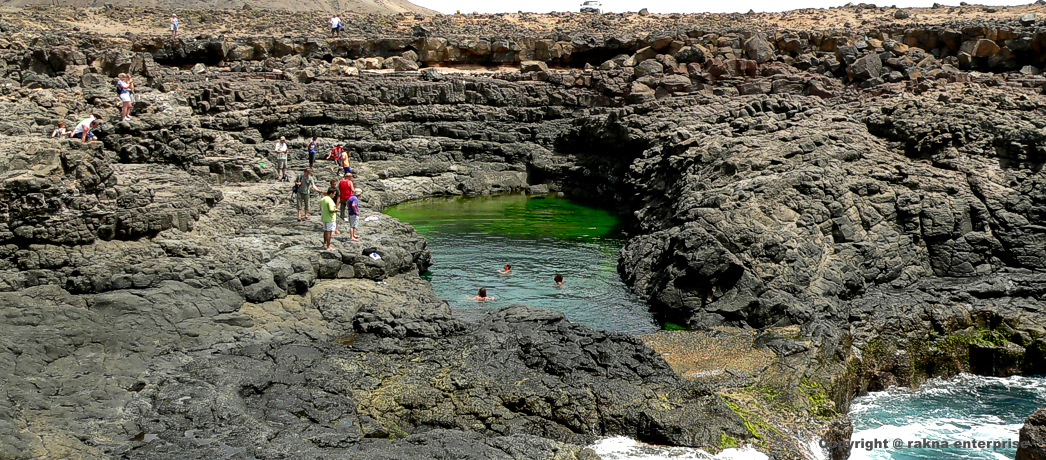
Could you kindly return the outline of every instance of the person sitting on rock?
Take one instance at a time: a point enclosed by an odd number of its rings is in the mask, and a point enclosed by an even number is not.
[[[496,298],[493,296],[488,296],[485,288],[480,288],[478,291],[477,296],[474,297],[475,300],[493,300]]]
[[[498,269],[498,273],[503,274],[507,274],[511,273],[511,265],[507,263],[506,262],[503,269],[499,270]]]
[[[57,128],[52,132],[51,137],[53,138],[64,137],[68,135],[68,130],[66,129],[66,125],[64,121],[57,121]]]
[[[311,168],[306,168],[301,175],[298,176],[295,181],[296,199],[296,204],[298,211],[298,221],[309,220],[309,202],[311,189],[322,195],[323,191],[316,187],[314,180],[311,176]],[[304,209],[304,217],[301,215]]]
[[[340,19],[337,14],[333,14],[330,20],[332,37],[340,38],[340,32],[343,27],[343,25]]]
[[[127,121],[131,118],[129,114],[131,110],[133,101],[133,94],[134,87],[132,77],[125,73],[121,73],[118,78],[117,89],[119,97],[122,103],[121,116],[121,121]]]
[[[85,143],[97,140],[96,135],[91,131],[100,125],[98,118],[101,118],[96,114],[92,114],[89,118],[85,119],[78,123],[71,135],[74,138],[80,138],[83,144]]]
[[[170,20],[170,29],[172,33],[172,37],[177,37],[178,32],[179,28],[179,21],[176,14],[172,14]]]
[[[554,277],[554,281],[556,285],[562,285],[564,284],[564,280],[562,275],[557,273]]]
[[[326,195],[321,201],[321,216],[323,224],[323,242],[325,249],[332,251],[334,250],[331,244],[332,236],[336,231],[336,205],[333,198],[337,191],[332,187],[327,190]]]
[[[281,136],[275,145],[274,149],[275,155],[275,166],[277,174],[276,181],[288,181],[286,170],[287,169],[288,149],[285,137]]]

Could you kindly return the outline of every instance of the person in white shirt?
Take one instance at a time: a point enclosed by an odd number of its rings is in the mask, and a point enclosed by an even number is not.
[[[285,138],[281,136],[279,140],[275,145],[275,154],[276,158],[275,165],[277,172],[277,181],[289,181],[286,173],[288,156],[288,149]]]
[[[337,14],[334,14],[330,20],[332,37],[336,37],[340,38],[340,32],[343,27],[342,23],[340,19]]]
[[[133,99],[132,92],[134,89],[133,81],[130,75],[124,73],[119,74],[118,89],[118,94],[122,103],[121,116],[121,121],[126,121],[130,120],[130,112],[132,107]]]
[[[91,130],[99,126],[99,120],[100,116],[92,113],[91,116],[79,122],[71,135],[74,138],[80,138],[83,143],[97,140],[96,136]]]

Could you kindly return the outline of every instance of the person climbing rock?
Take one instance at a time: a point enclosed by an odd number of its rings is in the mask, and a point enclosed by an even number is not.
[[[68,130],[66,129],[66,125],[64,121],[57,121],[57,128],[52,132],[51,137],[56,138],[64,137],[68,135]]]
[[[100,125],[100,115],[92,113],[91,116],[79,122],[70,136],[74,138],[80,138],[83,143],[86,143],[92,141],[97,140],[97,136],[92,131]]]
[[[343,149],[341,144],[338,144],[333,147],[331,151],[325,158],[334,161],[335,165],[331,168],[332,172],[337,172],[338,168],[340,168],[341,157],[344,153],[344,149]]]
[[[321,217],[323,225],[323,242],[325,249],[332,251],[334,250],[331,243],[332,236],[336,230],[336,205],[333,198],[337,191],[332,187],[327,190],[326,195],[321,201]]]

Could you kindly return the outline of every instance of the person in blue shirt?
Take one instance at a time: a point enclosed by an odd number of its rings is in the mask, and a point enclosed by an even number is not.
[[[170,29],[172,32],[172,37],[177,37],[177,35],[179,28],[179,22],[177,17],[176,14],[172,14],[170,22],[171,22]]]

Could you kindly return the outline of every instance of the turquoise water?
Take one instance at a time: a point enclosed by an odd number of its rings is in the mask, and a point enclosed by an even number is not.
[[[891,446],[899,439],[901,447],[866,449],[855,446],[850,459],[904,460],[921,459],[1013,459],[1017,449],[1006,445],[1006,440],[1016,443],[1025,418],[1038,408],[1046,406],[1046,378],[1017,376],[1004,378],[975,376],[964,374],[952,379],[931,381],[916,390],[895,388],[857,398],[853,403],[850,414],[856,426],[851,441],[881,439],[889,440]],[[991,447],[953,446],[955,441],[988,441],[993,443]],[[944,440],[950,444],[948,448],[939,447]],[[931,441],[921,446],[915,442]]]
[[[453,307],[491,309],[518,303],[561,311],[572,321],[598,329],[636,333],[650,332],[660,329],[648,308],[622,281],[617,271],[618,253],[623,243],[617,217],[609,211],[584,206],[563,197],[514,195],[427,198],[390,207],[385,213],[411,224],[428,240],[434,263],[427,276],[437,294],[447,299]],[[473,299],[481,287],[495,299],[480,301]],[[558,273],[564,276],[564,285],[556,285],[552,279]],[[507,262],[513,266],[509,274],[497,273]]]

